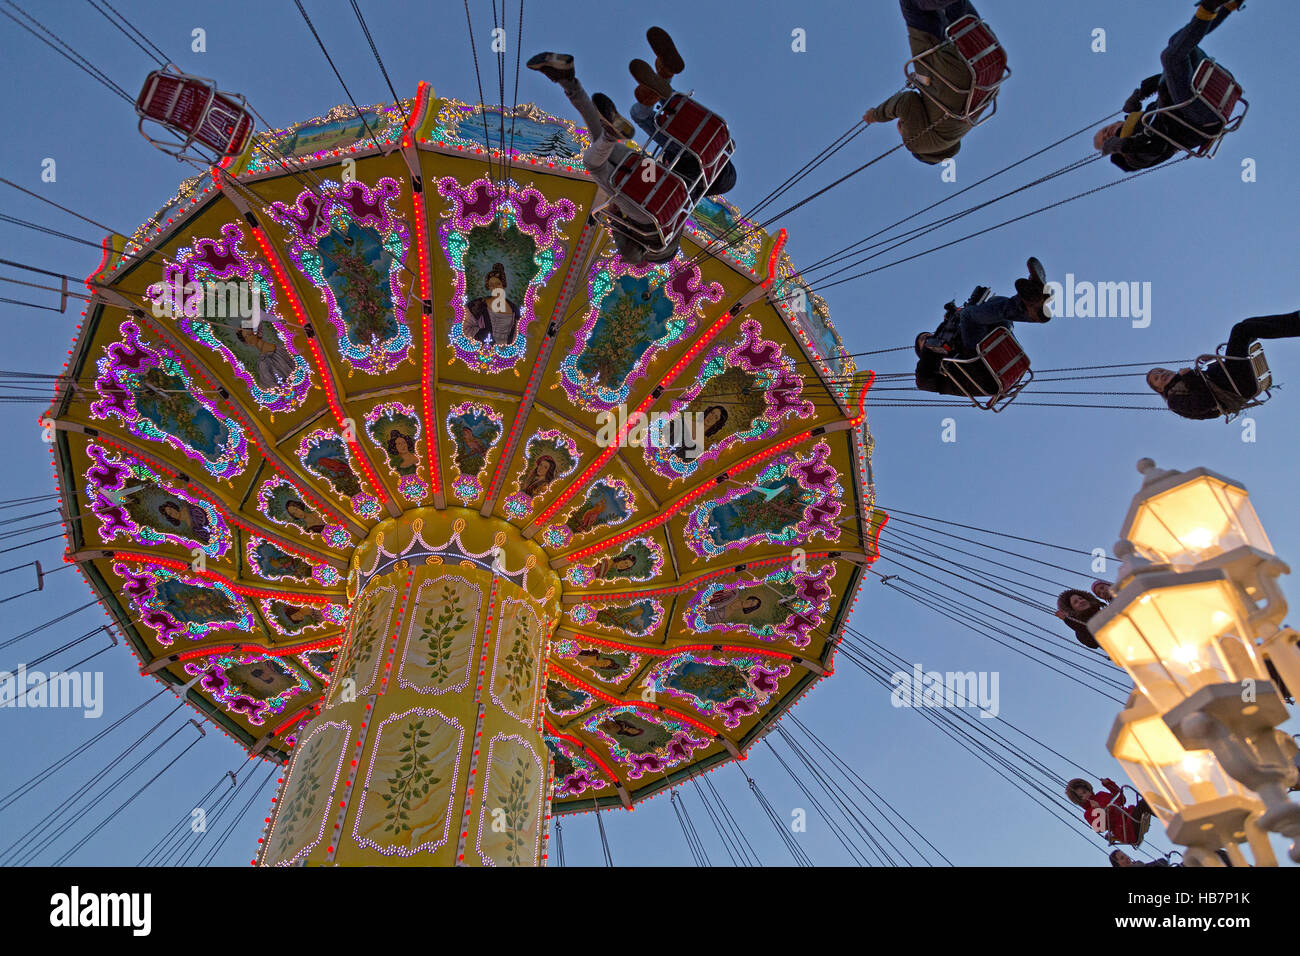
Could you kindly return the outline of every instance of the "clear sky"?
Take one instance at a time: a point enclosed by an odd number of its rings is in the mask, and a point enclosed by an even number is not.
[[[1018,336],[1040,369],[1165,360],[1211,351],[1239,318],[1300,308],[1296,262],[1298,129],[1294,89],[1295,4],[1255,0],[1204,45],[1241,80],[1252,109],[1214,161],[1185,162],[975,239],[827,291],[832,316],[851,352],[904,346],[979,282],[1006,292],[1031,253],[1056,277],[1151,283],[1151,321],[1061,317]],[[870,414],[880,504],[1088,550],[1111,547],[1138,479],[1134,462],[1148,455],[1167,468],[1204,465],[1246,482],[1279,555],[1300,561],[1300,517],[1295,508],[1297,396],[1287,387],[1255,414],[1255,442],[1237,424],[1190,422],[1146,410],[1014,407],[999,416],[965,409],[879,408]],[[585,84],[630,107],[629,58],[648,55],[642,31],[655,22],[673,32],[689,66],[679,82],[726,116],[738,144],[735,203],[746,209],[899,87],[908,45],[893,1],[668,0],[635,5],[617,0],[525,0],[522,51],[572,51]],[[1009,51],[1012,69],[995,118],[966,138],[953,182],[898,152],[782,220],[795,263],[810,263],[1117,109],[1140,79],[1157,71],[1163,43],[1193,12],[1186,0],[986,0],[979,4]],[[807,697],[797,713],[956,864],[1105,866],[1104,845],[1061,824],[841,659],[836,675]],[[0,31],[0,86],[11,109],[0,145],[0,175],[127,234],[151,214],[189,171],[141,140],[131,108],[6,20]],[[319,115],[346,98],[292,4],[239,1],[217,4],[126,1],[119,7],[186,70],[243,93],[276,126]],[[1118,706],[882,587],[866,584],[851,626],[928,669],[998,671],[1001,715],[1084,767],[1125,780],[1104,746]],[[361,2],[399,94],[427,79],[438,93],[472,101],[478,95],[461,2]],[[156,689],[121,646],[86,665],[104,670],[105,716],[95,721],[65,711],[0,709],[0,761],[11,784],[23,780],[139,703]],[[85,864],[132,863],[242,756],[233,744],[212,733],[71,859]],[[86,4],[32,1],[24,6],[134,95],[152,63]],[[666,797],[604,818],[618,864],[690,864],[688,850]],[[168,708],[160,701],[0,817],[5,846],[67,796]],[[58,372],[74,335],[75,317],[4,305],[4,370]],[[0,405],[4,498],[44,494],[55,487],[33,405]],[[347,2],[306,0],[313,19],[359,103],[391,99]],[[1013,198],[870,265],[877,265],[1116,179],[1119,171],[1099,163]],[[97,265],[96,250],[0,222],[2,257],[82,277]],[[67,570],[50,579],[45,591],[4,605],[0,641],[89,600],[82,581]],[[713,778],[765,863],[790,861],[738,772],[729,766]],[[898,142],[893,127],[876,125],[777,203],[781,209]],[[953,212],[1087,155],[1090,137],[1080,137],[952,204]],[[104,621],[96,608],[0,652],[0,670],[46,653]],[[783,818],[806,803],[763,744],[746,766]],[[96,241],[100,231],[6,188],[0,195],[2,211]],[[271,794],[262,790],[215,862],[247,866]],[[486,99],[497,100],[490,3],[471,1]],[[566,818],[565,847],[570,865],[601,862],[594,818]],[[801,842],[818,865],[848,860],[813,811]],[[554,85],[524,70],[518,99],[567,116],[567,103]],[[1300,364],[1300,342],[1283,341],[1268,349],[1277,380],[1288,382]],[[82,834],[146,778],[140,775],[72,826]],[[687,804],[715,862],[725,857],[692,791]],[[36,557],[56,566],[58,543],[0,556],[2,568]],[[910,370],[907,352],[862,361],[884,373]],[[516,6],[510,3],[507,99],[513,94]],[[51,661],[67,667],[101,645],[89,640]],[[5,297],[50,301],[46,293],[6,286]],[[1100,396],[1096,404],[1151,404],[1145,397]],[[1141,379],[1111,379],[1100,389],[1138,390]],[[206,30],[207,53],[189,52],[195,27]],[[17,573],[0,578],[0,594],[21,589]],[[57,161],[57,181],[41,182],[46,157]],[[1065,557],[1087,586],[1087,559]],[[956,442],[941,441],[947,416],[956,419]],[[806,52],[792,52],[794,29],[806,31]],[[164,751],[174,755],[193,735],[185,730]],[[1106,53],[1092,52],[1096,29],[1105,30]],[[1258,181],[1243,182],[1245,159],[1254,160]]]

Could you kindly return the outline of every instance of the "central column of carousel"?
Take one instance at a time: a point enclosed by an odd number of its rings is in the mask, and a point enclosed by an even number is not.
[[[420,509],[380,523],[351,559],[348,628],[321,711],[299,734],[258,860],[262,865],[541,865],[548,803],[550,762],[542,736],[543,675],[549,642],[559,617],[561,584],[540,547],[522,538],[513,526],[466,509]]]

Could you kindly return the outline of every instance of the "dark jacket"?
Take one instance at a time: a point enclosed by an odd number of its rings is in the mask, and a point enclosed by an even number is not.
[[[943,356],[929,349],[922,349],[916,368],[915,385],[918,390],[936,393],[943,395],[965,395],[942,371]]]
[[[973,128],[970,123],[946,117],[940,107],[916,90],[909,88],[895,94],[875,108],[876,116],[883,121],[898,120],[901,134],[909,151],[923,162],[933,165],[956,155],[960,149],[961,139]],[[928,88],[929,93],[955,114],[961,112],[969,95],[970,73],[967,65],[952,43],[917,29],[908,27],[909,43],[913,56],[918,56],[935,47],[939,47],[930,57],[917,65],[918,75],[931,78]]]
[[[918,390],[933,392],[944,395],[967,395],[942,369],[943,356],[931,350],[923,349],[916,367],[915,383]],[[991,396],[999,393],[999,385],[993,378],[984,363],[974,363],[965,366],[971,376],[976,387],[975,392],[977,396]]]
[[[1182,417],[1194,420],[1212,420],[1224,414],[1237,412],[1248,403],[1239,396],[1233,384],[1219,366],[1212,366],[1203,374],[1195,370],[1189,370],[1178,373],[1163,393],[1170,410]]]
[[[1120,139],[1118,152],[1112,156],[1112,161],[1125,171],[1135,171],[1157,166],[1173,157],[1179,151],[1172,144],[1144,127],[1141,120],[1145,102],[1154,95],[1156,100],[1151,108],[1164,108],[1174,104],[1162,74],[1156,74],[1144,80],[1123,105],[1132,126],[1131,134]],[[1207,136],[1217,135],[1222,129],[1222,123],[1208,128],[1192,123],[1193,128],[1205,130],[1203,135],[1164,113],[1151,120],[1153,127],[1186,149],[1195,150],[1203,146]]]

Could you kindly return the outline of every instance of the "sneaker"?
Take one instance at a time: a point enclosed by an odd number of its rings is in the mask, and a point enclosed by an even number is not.
[[[670,83],[658,74],[650,64],[641,59],[634,59],[629,64],[629,71],[639,84],[648,88],[656,94],[659,100],[665,100],[672,96],[674,91]]]
[[[670,80],[674,75],[684,72],[685,64],[670,35],[664,29],[657,27],[652,27],[647,32],[646,36],[651,48],[656,55],[656,73],[666,80]]]
[[[612,100],[607,95],[598,92],[591,97],[593,104],[604,119],[606,131],[620,139],[629,139],[633,136],[635,131],[632,123],[620,114]]]
[[[552,81],[559,82],[575,78],[574,59],[572,55],[552,52],[544,52],[531,57],[527,63],[527,67],[540,72]]]

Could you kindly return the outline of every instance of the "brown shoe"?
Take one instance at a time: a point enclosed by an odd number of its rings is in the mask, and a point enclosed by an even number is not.
[[[629,63],[629,71],[638,84],[647,88],[656,94],[656,101],[665,100],[672,96],[674,91],[672,85],[662,77],[645,60],[635,59]]]
[[[634,97],[638,103],[648,106],[652,106],[659,102],[661,98],[655,91],[639,83],[634,92]]]
[[[656,56],[655,68],[657,73],[665,80],[671,80],[673,76],[684,72],[685,66],[684,61],[667,31],[659,27],[652,27],[647,32],[646,36],[650,46]]]

